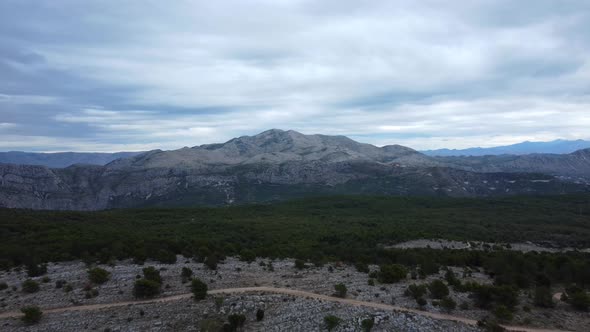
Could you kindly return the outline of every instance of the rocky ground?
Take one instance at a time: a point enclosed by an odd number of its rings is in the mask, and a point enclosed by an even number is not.
[[[504,250],[510,250],[522,252],[547,252],[552,253],[573,251],[586,252],[590,252],[590,248],[580,248],[560,247],[552,243],[547,243],[539,244],[530,242],[520,243],[503,243],[501,244],[477,241],[454,241],[442,239],[419,239],[398,243],[391,246],[384,246],[387,248],[399,248],[403,249],[418,248],[445,249],[485,250],[495,250],[499,249]]]
[[[369,276],[345,264],[331,264],[320,267],[309,266],[301,270],[295,269],[293,260],[273,261],[271,272],[268,259],[247,263],[229,257],[215,272],[198,263],[179,256],[176,264],[162,264],[148,262],[143,266],[124,261],[102,266],[112,274],[110,280],[101,286],[88,285],[87,267],[81,262],[49,264],[46,276],[34,278],[41,284],[41,291],[31,294],[21,292],[21,284],[27,278],[25,270],[0,271],[0,282],[7,282],[8,288],[0,292],[0,314],[18,310],[24,306],[36,305],[44,309],[102,303],[112,303],[133,300],[132,289],[134,281],[144,266],[154,266],[160,270],[163,278],[162,297],[189,293],[188,283],[183,284],[180,275],[183,267],[190,267],[196,276],[208,284],[209,289],[264,286],[302,290],[332,296],[335,284],[344,283],[348,289],[348,298],[411,308],[419,308],[414,300],[402,294],[410,283],[425,283],[444,276],[444,271],[423,280],[407,280],[389,285],[376,283],[372,286],[368,284]],[[373,331],[467,331],[475,329],[464,324],[436,320],[418,315],[399,313],[285,295],[252,293],[211,296],[200,303],[187,298],[164,303],[140,304],[90,311],[81,311],[46,314],[38,325],[26,328],[18,318],[0,318],[0,331],[36,330],[41,331],[140,331],[151,330],[155,331],[202,330],[205,325],[221,324],[231,313],[244,313],[247,318],[245,329],[251,331],[321,331],[324,316],[331,314],[343,319],[337,331],[358,331],[361,319],[374,316],[376,324]],[[555,309],[538,309],[533,306],[528,294],[522,294],[513,324],[583,331],[590,325],[590,315],[573,311],[564,303],[558,303]],[[451,290],[451,296],[458,304],[467,303],[469,310],[453,310],[452,315],[480,320],[490,313],[474,308],[468,293],[458,293]],[[454,269],[463,281],[470,280],[489,284],[489,278],[478,270],[463,278],[463,269]],[[429,300],[423,310],[430,312],[443,312]],[[258,309],[265,309],[265,318],[258,323],[254,316]],[[87,298],[85,288],[97,289],[97,297]],[[64,280],[73,289],[67,293],[67,286],[56,288],[57,280]],[[531,308],[530,313],[523,310],[525,306]],[[44,277],[51,279],[43,282]]]

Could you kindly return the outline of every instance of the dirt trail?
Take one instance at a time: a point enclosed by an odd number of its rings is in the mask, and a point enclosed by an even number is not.
[[[266,287],[245,287],[241,288],[234,288],[211,290],[207,293],[211,295],[222,294],[229,294],[253,292],[263,292],[280,294],[317,299],[320,300],[345,304],[406,313],[410,313],[439,320],[443,320],[459,322],[474,326],[477,325],[477,321],[472,319],[446,314],[427,312],[414,309],[379,303],[362,301],[353,299],[340,298],[298,290],[282,288]],[[89,311],[141,304],[162,303],[175,301],[192,297],[192,294],[188,293],[173,296],[144,300],[124,301],[112,303],[96,304],[47,309],[43,309],[44,314],[59,313],[73,311]],[[542,329],[529,327],[509,326],[503,326],[509,331],[534,332],[563,332],[563,330]],[[0,319],[7,318],[17,318],[23,315],[19,312],[13,311],[9,312],[0,313]]]

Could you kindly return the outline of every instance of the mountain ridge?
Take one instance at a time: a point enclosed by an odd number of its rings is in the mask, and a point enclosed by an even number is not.
[[[541,142],[536,142],[526,141],[510,145],[485,148],[477,147],[462,149],[446,149],[424,150],[420,152],[430,156],[474,156],[497,155],[507,154],[516,155],[521,155],[539,153],[566,154],[572,153],[579,150],[590,148],[590,141],[586,141],[581,139],[575,140],[568,140],[558,139],[553,141]]]
[[[407,147],[393,145],[382,147],[357,142],[344,136],[306,135],[297,132],[273,129],[253,136],[242,136],[223,143],[209,144],[169,151],[153,150],[127,158],[117,159],[105,165],[74,165],[64,168],[51,168],[43,166],[0,164],[0,207],[69,210],[95,210],[126,207],[160,206],[221,205],[269,202],[316,195],[356,194],[411,195],[467,197],[494,196],[525,194],[553,194],[589,192],[590,186],[590,149],[567,155],[491,156],[485,157],[430,157]]]

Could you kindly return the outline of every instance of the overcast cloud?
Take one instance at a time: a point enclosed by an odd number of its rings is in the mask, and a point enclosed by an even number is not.
[[[305,133],[339,134],[377,145],[400,144],[419,149],[447,147],[456,148],[509,144],[527,140],[590,139],[590,2],[585,0],[477,1],[362,1],[332,0],[310,1],[284,0],[238,1],[4,0],[0,2],[0,150],[53,151],[104,151],[170,149],[224,141],[236,136],[254,134],[270,128],[292,129]]]

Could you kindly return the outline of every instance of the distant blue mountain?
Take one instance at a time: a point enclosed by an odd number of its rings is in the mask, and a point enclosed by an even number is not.
[[[480,148],[480,147],[464,149],[443,149],[420,151],[423,153],[430,156],[473,156],[496,155],[508,154],[515,155],[521,155],[537,153],[568,154],[583,149],[590,148],[590,141],[580,140],[562,140],[561,139],[548,142],[531,142],[527,141],[520,143],[506,146],[502,146],[487,148]]]
[[[128,152],[106,153],[82,153],[72,152],[50,153],[35,153],[16,151],[10,151],[8,152],[0,152],[0,164],[13,164],[36,165],[41,165],[53,168],[62,168],[70,166],[74,164],[105,165],[117,159],[123,158],[127,158],[138,155],[143,152]]]

